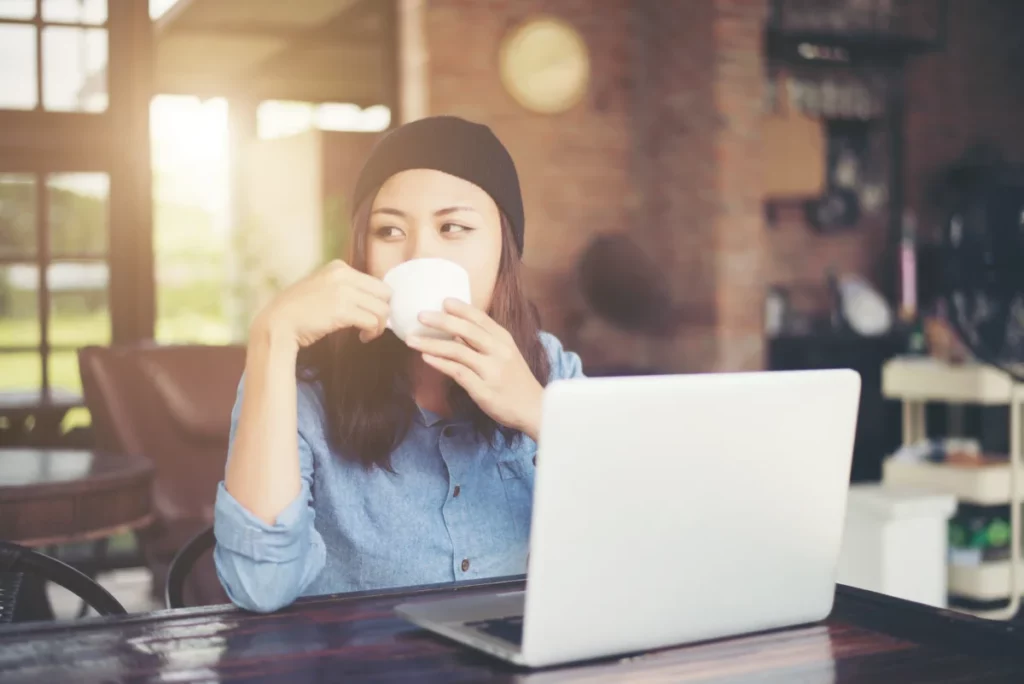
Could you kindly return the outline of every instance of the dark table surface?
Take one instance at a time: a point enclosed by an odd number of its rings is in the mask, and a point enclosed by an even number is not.
[[[0,627],[0,682],[134,682],[138,681],[307,682],[364,681],[467,682],[471,681],[704,682],[806,683],[1024,682],[1024,636],[1019,625],[986,621],[840,586],[832,616],[823,623],[664,650],[642,655],[532,672],[516,668],[434,636],[393,616],[393,606],[412,597],[522,587],[518,580],[305,599],[276,614],[254,615],[223,606],[84,620],[77,623],[43,623]]]

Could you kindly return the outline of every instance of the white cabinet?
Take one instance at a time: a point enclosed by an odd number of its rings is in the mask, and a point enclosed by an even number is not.
[[[948,519],[956,509],[957,501],[953,495],[930,493],[871,483],[852,485],[850,489],[837,579],[840,583],[940,608],[946,608],[948,582],[946,560]]]

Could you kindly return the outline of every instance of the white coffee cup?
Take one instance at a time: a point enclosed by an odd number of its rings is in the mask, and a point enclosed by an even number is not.
[[[393,289],[390,304],[391,313],[386,325],[402,341],[411,336],[419,336],[445,339],[451,337],[436,329],[425,326],[417,320],[421,313],[427,311],[442,312],[444,299],[452,298],[471,304],[469,274],[462,266],[449,260],[438,258],[420,258],[404,262],[388,271],[382,280]]]

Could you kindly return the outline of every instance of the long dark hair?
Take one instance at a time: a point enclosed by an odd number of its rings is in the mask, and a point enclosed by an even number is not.
[[[337,452],[370,468],[377,466],[392,471],[390,454],[404,438],[416,410],[409,374],[412,351],[389,331],[376,340],[365,344],[358,340],[358,330],[348,329],[330,334],[301,352],[297,369],[299,379],[320,384],[323,394],[329,439]],[[525,293],[521,264],[509,221],[501,215],[502,250],[494,292],[488,314],[511,334],[530,369],[541,384],[547,384],[550,370],[547,356],[539,337],[539,320]],[[479,438],[493,444],[499,435],[509,442],[517,436],[514,431],[496,422],[480,409],[457,383],[451,382],[448,391],[449,406],[455,416],[469,420]],[[361,205],[354,214],[350,265],[365,273],[371,199]]]

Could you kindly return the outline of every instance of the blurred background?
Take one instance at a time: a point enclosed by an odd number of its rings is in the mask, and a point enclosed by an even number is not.
[[[906,442],[916,414],[882,386],[885,365],[908,354],[951,362],[970,361],[947,311],[950,215],[980,188],[996,187],[1024,161],[1024,2],[1011,0],[151,0],[0,0],[0,444],[8,449],[8,488],[90,477],[100,451],[130,455],[153,465],[149,515],[82,532],[84,503],[47,512],[68,534],[7,532],[97,572],[145,564],[159,580],[176,548],[208,522],[214,484],[222,473],[227,421],[250,318],[274,293],[329,259],[346,256],[350,190],[371,146],[387,129],[424,115],[455,114],[490,125],[516,158],[526,204],[526,280],[545,327],[580,354],[590,375],[854,367],[865,378],[852,481],[880,481],[884,458]],[[921,405],[932,430],[971,433],[987,454],[1008,452],[1008,411]],[[998,297],[998,357],[1024,361],[1020,305]],[[963,281],[987,282],[991,259],[978,258],[955,271]],[[95,454],[84,462],[59,461],[55,448]]]

